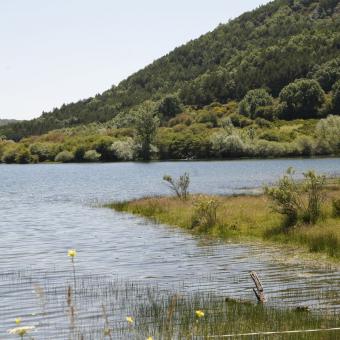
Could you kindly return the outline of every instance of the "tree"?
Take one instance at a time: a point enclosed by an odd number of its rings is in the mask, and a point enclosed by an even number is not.
[[[308,118],[317,117],[318,112],[325,100],[325,94],[320,85],[316,80],[304,79],[299,79],[290,84],[283,88],[279,95],[280,100],[281,104],[281,117],[285,119]]]
[[[159,119],[156,114],[156,108],[154,103],[148,101],[142,104],[139,109],[136,113],[135,120],[135,125],[136,141],[139,147],[139,154],[141,158],[145,161],[150,160],[151,156],[151,147],[155,137],[159,123]]]
[[[332,92],[333,92],[332,99],[332,110],[334,113],[335,114],[340,115],[340,80],[333,85]]]
[[[254,90],[250,90],[239,104],[239,110],[241,114],[253,119],[256,118],[256,114],[258,109],[261,107],[272,105],[273,101],[273,99],[271,95],[264,89],[256,89]]]
[[[340,80],[340,57],[333,59],[325,63],[320,66],[316,66],[311,74],[312,78],[317,80],[325,91],[330,91],[335,83],[336,81]]]
[[[182,112],[182,106],[180,101],[178,97],[177,96],[169,95],[164,98],[161,102],[159,106],[158,111],[162,114],[163,118],[167,120],[173,117]]]

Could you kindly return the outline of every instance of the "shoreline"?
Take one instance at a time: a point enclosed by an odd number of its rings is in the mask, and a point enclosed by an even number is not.
[[[188,199],[184,201],[172,196],[147,197],[123,202],[114,202],[103,206],[119,212],[128,213],[149,219],[156,223],[181,228],[193,234],[224,241],[250,242],[255,241],[281,247],[286,247],[298,250],[298,257],[315,265],[333,265],[340,266],[340,218],[331,216],[331,199],[340,196],[340,185],[336,182],[328,187],[328,199],[323,216],[315,225],[299,224],[288,231],[283,228],[283,217],[272,210],[271,204],[266,196],[262,193],[253,194],[249,193],[229,195],[190,195]],[[195,212],[195,202],[202,197],[206,200],[216,201],[218,205],[217,212],[218,217],[216,223],[207,228],[193,225],[193,216]]]

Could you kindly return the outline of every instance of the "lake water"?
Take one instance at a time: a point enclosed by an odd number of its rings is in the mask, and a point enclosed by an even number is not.
[[[60,287],[70,278],[71,266],[66,254],[69,248],[77,249],[76,267],[78,276],[101,275],[109,278],[118,276],[122,280],[130,280],[158,286],[165,289],[175,289],[183,292],[208,291],[236,298],[254,299],[249,271],[254,270],[260,274],[271,304],[286,306],[308,305],[317,310],[340,311],[340,271],[333,268],[315,268],[299,263],[291,250],[255,244],[222,243],[217,241],[208,241],[188,234],[178,229],[157,225],[143,219],[98,207],[103,203],[168,193],[168,189],[161,179],[165,173],[176,177],[185,172],[191,174],[191,192],[223,194],[239,193],[261,187],[264,183],[273,183],[291,165],[299,172],[313,169],[328,175],[340,175],[340,159],[286,159],[282,160],[251,160],[216,162],[162,162],[148,163],[82,164],[0,165],[0,328],[0,339],[4,339],[5,330],[12,326],[14,318],[20,316],[35,323],[39,312],[39,304],[34,286],[44,287],[47,283]],[[59,316],[51,307],[48,318],[50,323],[56,322]]]

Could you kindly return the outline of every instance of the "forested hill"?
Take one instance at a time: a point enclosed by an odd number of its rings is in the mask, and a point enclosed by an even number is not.
[[[104,122],[112,119],[116,116],[121,117],[133,107],[147,100],[157,101],[170,94],[176,94],[184,105],[200,107],[215,102],[225,103],[231,100],[241,100],[250,89],[265,88],[272,96],[277,97],[283,87],[299,78],[314,78],[320,83],[324,91],[329,92],[335,82],[339,78],[340,54],[340,5],[338,0],[276,0],[225,24],[219,26],[214,30],[180,47],[103,93],[91,98],[66,105],[47,113],[34,120],[13,124],[0,128],[0,134],[10,139],[18,140],[25,136],[42,134],[50,130],[95,122]]]

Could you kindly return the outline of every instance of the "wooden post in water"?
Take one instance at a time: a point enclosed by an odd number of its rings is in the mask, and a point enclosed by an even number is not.
[[[253,272],[250,272],[250,275],[255,284],[256,288],[253,288],[253,290],[257,299],[259,303],[265,303],[267,300],[265,296],[263,287],[261,282],[256,272],[255,271],[251,271]]]

